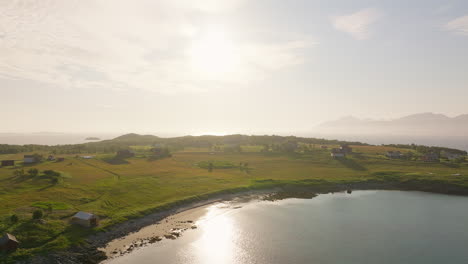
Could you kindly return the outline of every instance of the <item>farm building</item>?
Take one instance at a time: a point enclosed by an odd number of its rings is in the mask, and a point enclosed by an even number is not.
[[[13,160],[3,160],[1,161],[1,165],[2,167],[9,166],[13,166],[15,165],[15,161]]]
[[[7,233],[2,237],[0,239],[0,252],[10,252],[14,251],[18,248],[19,244],[19,243],[15,236],[12,235],[8,233]]]
[[[336,148],[335,148],[331,150],[331,157],[336,158],[345,157],[346,155],[347,154],[340,149]]]
[[[71,223],[87,227],[97,226],[98,224],[98,218],[96,215],[89,213],[81,211],[72,216]]]
[[[346,144],[344,144],[340,146],[340,150],[344,153],[347,154],[352,152],[352,148],[348,145]]]
[[[424,155],[420,158],[425,162],[438,162],[439,160],[439,155],[436,153],[428,153]]]
[[[36,156],[32,155],[24,155],[24,159],[23,162],[26,163],[36,163],[37,161]]]
[[[441,156],[449,160],[456,160],[461,158],[463,156],[461,155],[456,153],[446,152],[442,152]]]
[[[58,157],[56,160],[56,162],[61,162],[65,160],[66,159],[62,157]]]
[[[328,146],[324,145],[321,145],[320,148],[323,149],[328,149]]]
[[[388,151],[386,154],[387,157],[390,158],[400,158],[404,155],[399,151]]]
[[[49,155],[47,159],[49,161],[54,161],[55,159],[56,158],[52,155]]]
[[[127,158],[135,156],[135,154],[132,150],[128,149],[121,149],[123,150],[118,150],[116,155],[119,157],[123,158]]]

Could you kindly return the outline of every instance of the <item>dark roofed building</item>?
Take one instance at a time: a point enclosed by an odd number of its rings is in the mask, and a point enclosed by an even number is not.
[[[439,155],[436,153],[428,153],[424,155],[420,158],[425,162],[437,162],[441,161],[439,159]]]
[[[348,145],[346,144],[344,144],[340,146],[341,151],[346,154],[350,153],[352,152],[352,148]]]
[[[15,161],[13,160],[3,160],[2,159],[1,164],[2,167],[7,166],[13,166],[15,165]]]
[[[135,156],[135,154],[132,150],[128,149],[122,149],[117,151],[117,157],[123,158],[127,158]]]
[[[403,156],[401,152],[399,151],[388,151],[386,154],[387,157],[392,158],[401,158]]]
[[[12,235],[8,233],[7,233],[2,237],[0,239],[0,251],[5,252],[10,252],[14,251],[18,248],[19,244],[19,243],[15,236]]]
[[[345,157],[346,155],[346,154],[342,149],[338,148],[333,148],[331,151],[331,156],[334,158],[338,158]]]

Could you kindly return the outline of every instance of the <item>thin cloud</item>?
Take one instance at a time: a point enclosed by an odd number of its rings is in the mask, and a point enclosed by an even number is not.
[[[460,17],[448,22],[445,26],[446,29],[456,34],[463,35],[468,35],[468,15],[466,16]]]
[[[334,16],[331,18],[334,28],[338,30],[349,34],[355,38],[361,40],[369,38],[371,34],[370,29],[371,25],[378,21],[382,17],[382,13],[378,9],[374,8],[366,8],[354,13],[347,15],[338,16]]]
[[[225,87],[255,80],[263,76],[271,74],[275,71],[301,63],[301,52],[306,46],[305,40],[293,39],[280,42],[268,42],[261,39],[237,40],[236,45],[239,56],[246,58],[238,72],[209,81],[202,79],[190,64],[190,58],[187,54],[194,36],[204,25],[193,17],[227,12],[236,9],[246,1],[234,0],[224,1],[204,0],[197,4],[187,0],[141,1],[137,4],[131,1],[33,1],[26,5],[19,1],[0,1],[0,78],[23,79],[52,84],[65,88],[109,89],[116,90],[140,89],[164,93],[196,92],[205,91],[211,87]]]

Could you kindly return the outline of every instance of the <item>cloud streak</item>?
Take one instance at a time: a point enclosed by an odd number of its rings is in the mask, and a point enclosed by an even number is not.
[[[351,14],[339,16],[335,16],[331,17],[332,24],[335,29],[349,34],[356,39],[361,40],[367,39],[371,36],[370,27],[382,17],[382,13],[378,9],[374,8],[366,8]]]
[[[445,25],[445,28],[449,31],[453,32],[453,33],[461,35],[468,35],[468,15],[466,16],[460,17],[450,21]]]
[[[0,78],[23,79],[47,83],[66,88],[113,89],[140,89],[164,93],[199,92],[215,87],[236,85],[253,81],[287,67],[302,63],[301,50],[308,46],[304,40],[293,39],[280,42],[264,42],[260,39],[252,40],[239,39],[235,44],[237,55],[245,59],[238,71],[206,80],[191,66],[188,51],[193,40],[205,26],[205,19],[198,18],[231,11],[244,4],[245,0],[228,0],[224,1],[204,0],[195,2],[186,0],[141,1],[136,4],[131,1],[72,1],[46,0],[48,1],[1,1],[0,7]]]

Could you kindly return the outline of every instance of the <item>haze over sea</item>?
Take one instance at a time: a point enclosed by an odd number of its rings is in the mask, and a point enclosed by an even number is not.
[[[187,231],[181,238],[174,241],[168,240],[134,251],[128,255],[109,261],[113,264],[130,263],[144,264],[148,263],[185,264],[213,263],[236,264],[271,264],[348,263],[352,264],[379,263],[383,264],[398,263],[449,263],[468,263],[468,253],[465,248],[468,241],[468,197],[443,195],[418,192],[388,191],[355,191],[351,194],[340,193],[320,195],[312,199],[288,199],[277,202],[252,202],[244,204],[242,208],[221,206],[213,207],[209,210],[206,217],[198,222],[199,228],[194,231]]]

